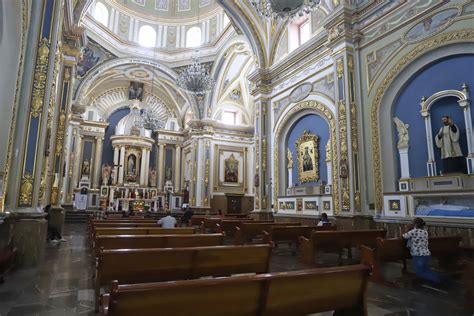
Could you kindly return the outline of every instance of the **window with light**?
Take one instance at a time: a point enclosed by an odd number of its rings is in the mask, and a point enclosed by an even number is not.
[[[107,26],[109,17],[109,12],[107,8],[103,3],[99,2],[97,3],[96,4],[94,10],[94,17],[97,21],[106,26]]]
[[[152,27],[148,25],[145,25],[140,28],[139,32],[138,43],[143,46],[146,47],[154,47],[156,44],[156,32]]]
[[[201,45],[201,37],[202,39],[201,29],[198,27],[192,27],[187,31],[186,40],[186,47],[190,48],[195,47],[197,47]]]
[[[236,125],[236,112],[234,111],[227,111],[227,110],[223,112],[222,119],[223,123],[224,123],[228,125]]]

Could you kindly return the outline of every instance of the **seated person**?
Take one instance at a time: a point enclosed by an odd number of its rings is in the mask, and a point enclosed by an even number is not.
[[[55,243],[56,242],[66,242],[67,240],[63,238],[57,228],[51,226],[51,220],[50,215],[51,205],[46,205],[43,211],[47,214],[45,218],[48,222],[47,237],[47,241]]]
[[[193,211],[190,210],[189,206],[187,206],[184,211],[184,213],[181,219],[181,225],[188,226],[189,222],[193,215]]]
[[[407,240],[407,245],[410,249],[410,253],[412,257],[413,267],[416,275],[421,279],[433,282],[434,283],[441,283],[440,277],[438,274],[430,269],[431,254],[429,249],[429,245],[428,232],[424,228],[426,224],[422,218],[418,217],[414,219],[413,224],[414,228],[407,232],[408,233],[403,234],[403,238]]]
[[[166,212],[166,216],[157,221],[159,225],[161,225],[162,228],[175,228],[177,223],[176,219],[175,218],[171,216],[171,212],[168,209]]]
[[[329,222],[327,213],[322,213],[321,216],[321,218],[317,225],[317,226],[321,227],[322,226],[328,226],[332,224]]]

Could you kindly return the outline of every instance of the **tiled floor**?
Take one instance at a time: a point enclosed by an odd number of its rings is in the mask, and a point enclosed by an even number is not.
[[[85,224],[67,224],[64,231],[68,242],[47,246],[45,262],[38,268],[17,270],[8,275],[5,283],[0,285],[0,316],[61,315],[94,315],[93,306],[93,295],[89,253],[85,247]],[[401,282],[401,288],[391,288],[370,284],[368,298],[368,312],[370,316],[409,316],[465,316],[472,315],[462,310],[463,302],[462,285],[456,278],[447,291],[440,291],[419,285],[414,285],[410,282]],[[304,268],[292,254],[284,249],[280,249],[273,255],[271,271],[286,271]],[[400,270],[398,266],[393,266],[386,272],[393,274]],[[323,260],[337,260],[333,256]],[[331,313],[325,313],[321,315],[331,315]]]

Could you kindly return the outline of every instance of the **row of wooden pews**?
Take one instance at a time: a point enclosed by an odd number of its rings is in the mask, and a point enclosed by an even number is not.
[[[102,289],[105,293],[102,297],[100,306],[104,315],[229,315],[303,315],[330,310],[335,310],[345,315],[366,315],[365,300],[365,291],[369,270],[365,265],[307,270],[279,273],[269,273],[272,248],[279,238],[278,229],[288,227],[293,231],[291,240],[296,240],[295,234],[308,236],[311,228],[294,231],[295,223],[252,222],[248,219],[231,219],[221,218],[208,228],[199,231],[209,234],[194,234],[194,226],[183,230],[179,228],[168,230],[154,226],[144,220],[90,221],[90,243],[94,259],[96,305],[99,309],[99,295]],[[264,244],[247,244],[223,246],[225,233],[218,228],[227,221],[236,221],[235,231],[250,232],[242,237],[245,242],[269,232],[275,241]],[[199,226],[208,218],[203,218]]]

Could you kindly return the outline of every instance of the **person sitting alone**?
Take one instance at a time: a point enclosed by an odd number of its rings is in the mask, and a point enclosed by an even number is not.
[[[67,240],[62,237],[58,229],[57,228],[52,226],[51,223],[51,219],[50,214],[51,206],[50,204],[46,206],[45,205],[44,212],[47,214],[45,218],[46,219],[48,223],[47,236],[47,241],[54,243],[61,242],[66,242]]]
[[[177,223],[176,219],[175,218],[171,216],[171,212],[170,211],[166,211],[166,216],[157,221],[160,226],[161,225],[162,228],[175,228]]]
[[[431,254],[429,249],[429,245],[428,232],[424,228],[426,224],[422,218],[418,217],[414,219],[413,224],[414,228],[407,232],[408,233],[403,234],[403,238],[407,240],[407,245],[410,249],[410,253],[412,257],[413,267],[415,273],[418,278],[429,281],[435,283],[440,283],[440,278],[439,274],[431,270],[429,266],[431,259]]]
[[[321,218],[317,225],[318,227],[330,225],[330,224],[327,213],[322,213],[321,216]]]

